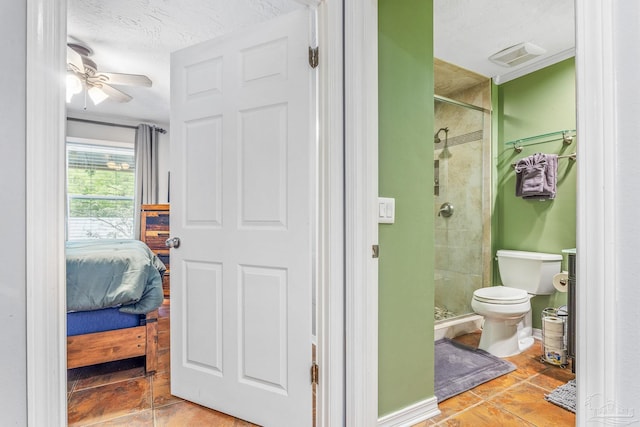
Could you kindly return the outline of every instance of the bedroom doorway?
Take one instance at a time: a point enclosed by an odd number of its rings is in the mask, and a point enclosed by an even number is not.
[[[306,2],[302,2],[306,4],[310,2],[307,1]],[[305,56],[306,54],[306,48],[305,50]],[[308,371],[308,369],[305,369],[305,371]]]
[[[361,102],[375,92],[375,85],[357,92],[351,103],[345,104],[344,86],[360,87],[363,75],[370,77],[372,67],[361,69],[362,53],[371,50],[370,39],[344,33],[345,19],[363,21],[374,14],[343,8],[342,0],[302,0],[301,3],[319,8],[318,37],[324,53],[320,56],[319,79],[320,188],[319,201],[322,211],[319,215],[318,254],[322,261],[318,266],[318,335],[317,360],[321,368],[319,372],[317,419],[319,425],[340,425],[345,418],[347,408],[352,408],[353,420],[365,419],[368,426],[376,419],[376,381],[369,381],[368,375],[375,365],[375,332],[364,326],[371,316],[370,310],[373,291],[361,277],[371,274],[369,253],[352,250],[359,245],[372,242],[344,229],[346,223],[361,227],[361,218],[369,212],[359,184],[369,169],[359,166],[346,177],[345,160],[352,162],[360,158],[360,129],[366,129],[365,135],[375,135],[375,114]],[[30,379],[27,398],[30,422],[36,425],[54,422],[59,425],[66,424],[66,384],[64,262],[64,163],[65,109],[63,84],[66,31],[65,23],[66,3],[43,0],[30,0],[27,5],[27,134],[26,139],[28,180],[30,184],[26,205],[30,212],[49,212],[49,216],[27,216],[27,292],[31,295],[27,309],[27,372]],[[356,49],[356,57],[344,56],[344,40],[349,47],[359,43],[366,49]],[[346,208],[346,190],[354,190],[355,207]],[[353,281],[358,285],[347,296],[344,283]],[[345,121],[352,122],[354,116],[356,125],[345,135]],[[375,26],[368,26],[369,32],[375,40]],[[358,144],[344,144],[348,140],[357,139]],[[348,58],[348,72],[344,72],[343,65]],[[345,394],[346,383],[353,393]],[[370,12],[374,6],[372,2],[365,8]],[[375,223],[374,214],[366,223]]]

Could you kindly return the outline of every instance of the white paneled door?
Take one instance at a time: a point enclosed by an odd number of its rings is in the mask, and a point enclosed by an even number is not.
[[[309,66],[310,12],[304,9],[243,31],[173,53],[171,59],[171,235],[180,239],[180,246],[171,251],[171,394],[263,426],[310,426],[312,422],[312,391],[310,379],[312,332],[312,283],[313,277],[316,152],[313,69]]]

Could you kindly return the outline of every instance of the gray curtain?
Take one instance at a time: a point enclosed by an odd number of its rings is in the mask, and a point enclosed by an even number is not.
[[[155,127],[145,124],[141,124],[137,127],[135,136],[136,182],[136,193],[134,205],[135,212],[134,231],[136,240],[140,238],[140,212],[141,204],[158,204],[158,133]]]

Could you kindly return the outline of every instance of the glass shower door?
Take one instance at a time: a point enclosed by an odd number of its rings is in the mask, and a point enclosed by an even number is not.
[[[435,321],[471,314],[471,301],[474,290],[482,287],[489,268],[486,260],[490,246],[490,207],[484,189],[491,187],[485,183],[486,176],[484,162],[486,152],[489,148],[490,135],[484,131],[487,112],[477,109],[435,99],[434,159],[434,204],[435,226]]]

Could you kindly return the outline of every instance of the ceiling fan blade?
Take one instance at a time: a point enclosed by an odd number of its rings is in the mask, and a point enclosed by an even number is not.
[[[67,45],[67,64],[75,71],[84,74],[84,64],[81,55],[73,49]]]
[[[129,74],[106,72],[99,72],[96,76],[102,81],[109,84],[120,85],[141,86],[152,87],[152,82],[146,75]]]
[[[107,84],[103,83],[95,86],[100,88],[105,93],[113,100],[117,102],[122,102],[122,103],[131,101],[132,97],[129,95]]]

